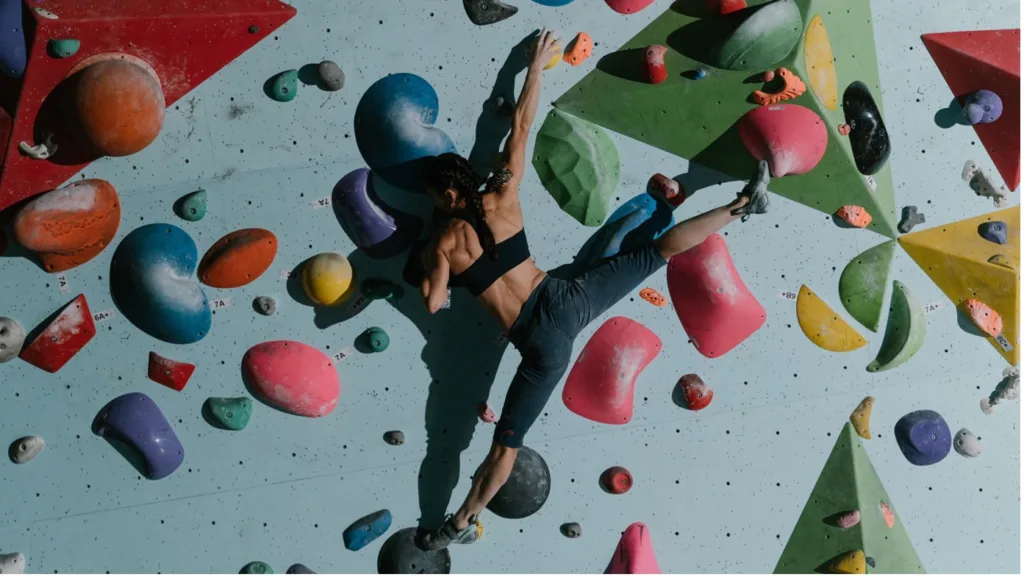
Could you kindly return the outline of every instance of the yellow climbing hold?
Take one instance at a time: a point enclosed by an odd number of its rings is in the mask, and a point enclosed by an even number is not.
[[[865,554],[861,549],[855,549],[842,554],[832,559],[828,564],[826,568],[826,573],[839,574],[866,574],[866,568],[867,566]]]
[[[804,285],[800,288],[796,305],[798,322],[805,335],[816,345],[826,350],[836,352],[848,352],[861,348],[868,342],[819,297]]]
[[[826,28],[820,15],[815,15],[811,20],[805,34],[804,55],[804,62],[808,82],[814,94],[825,107],[831,110],[836,110],[838,102],[837,75],[834,63],[834,59]]]
[[[557,66],[559,62],[562,58],[562,52],[559,44],[555,44],[555,53],[553,56],[545,66],[543,70],[549,70]]]
[[[348,299],[354,291],[356,286],[353,269],[350,263],[344,256],[334,253],[322,253],[313,257],[303,266],[301,278],[303,288],[307,296],[316,304],[326,306],[338,305]]]
[[[1012,260],[1005,255],[1001,254],[996,254],[989,258],[988,262],[998,266],[1004,267],[1016,272],[1016,268]]]
[[[862,400],[850,415],[850,421],[858,435],[865,439],[871,439],[871,435],[869,426],[874,400],[873,396],[867,396]]]

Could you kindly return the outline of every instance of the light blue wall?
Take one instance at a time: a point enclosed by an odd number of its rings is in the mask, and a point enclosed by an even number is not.
[[[0,367],[0,442],[35,433],[47,439],[47,450],[27,466],[0,463],[0,552],[23,551],[31,572],[234,572],[251,560],[265,560],[280,572],[296,561],[322,572],[374,572],[381,539],[356,554],[342,548],[341,531],[354,519],[381,508],[391,509],[397,528],[415,525],[421,513],[417,489],[430,418],[436,446],[455,445],[476,426],[468,449],[428,475],[458,478],[450,510],[458,506],[490,441],[490,426],[476,423],[472,406],[486,397],[497,410],[519,358],[466,292],[455,291],[452,308],[430,319],[412,294],[397,309],[380,301],[352,320],[333,324],[291,299],[278,273],[321,251],[353,252],[330,209],[314,210],[310,201],[329,195],[337,179],[363,164],[351,132],[355,105],[370,83],[391,72],[416,72],[434,85],[442,101],[439,124],[466,154],[472,147],[479,110],[513,44],[541,25],[557,29],[565,39],[584,29],[598,42],[594,58],[577,70],[565,65],[545,74],[541,112],[606,54],[625,42],[670,4],[667,0],[627,18],[592,0],[556,9],[518,0],[519,15],[494,27],[474,27],[455,0],[294,0],[299,16],[173,106],[159,141],[135,156],[94,162],[83,174],[112,181],[123,199],[123,222],[115,243],[139,224],[164,221],[184,227],[202,251],[225,233],[248,226],[275,231],[281,246],[271,271],[246,288],[207,293],[232,298],[235,306],[216,312],[212,333],[198,344],[176,347],[154,341],[119,315],[99,325],[99,335],[63,371],[51,376],[19,360]],[[1019,404],[1010,401],[986,417],[977,406],[1006,366],[986,342],[961,330],[948,300],[900,249],[892,271],[923,302],[947,305],[928,317],[928,337],[919,355],[897,370],[873,375],[863,371],[882,339],[871,333],[868,347],[841,356],[817,349],[799,332],[792,303],[775,295],[805,283],[835,305],[839,271],[855,254],[883,240],[872,233],[839,229],[822,214],[773,195],[771,214],[728,228],[726,240],[743,279],[769,312],[766,326],[723,359],[705,359],[689,345],[674,313],[629,297],[607,314],[629,316],[656,331],[666,346],[637,382],[635,417],[626,427],[598,426],[567,411],[557,392],[526,440],[552,467],[552,495],[540,513],[519,522],[487,516],[484,541],[452,551],[454,572],[602,572],[624,527],[637,520],[649,525],[661,568],[667,572],[771,572],[847,415],[864,395],[877,397],[867,451],[929,572],[1019,572]],[[994,210],[960,181],[960,168],[969,157],[994,174],[993,166],[970,128],[939,129],[932,116],[950,103],[950,92],[919,39],[921,33],[1019,26],[1017,2],[872,2],[885,108],[894,148],[890,159],[900,205],[916,204],[932,226]],[[383,355],[354,354],[338,364],[343,389],[338,410],[323,420],[291,417],[257,403],[250,426],[239,434],[212,429],[199,414],[206,397],[245,394],[238,372],[244,350],[265,339],[297,339],[333,354],[373,324],[387,328],[393,344]],[[183,467],[164,481],[147,481],[88,427],[99,408],[114,396],[139,390],[156,399],[187,449]],[[59,294],[54,279],[23,258],[0,258],[0,311],[31,328],[81,291],[95,311],[113,308],[106,283],[112,250],[69,273],[70,294]],[[915,408],[939,410],[954,431],[965,426],[981,436],[985,451],[977,460],[952,455],[933,467],[914,467],[903,459],[891,434],[896,419]],[[531,170],[521,185],[525,216],[536,261],[543,269],[566,263],[591,233],[559,210]],[[271,74],[327,58],[337,61],[348,75],[344,91],[332,94],[305,86],[289,105],[269,101],[260,89]],[[641,192],[651,173],[685,174],[688,162],[613,134],[623,160],[619,201]],[[151,349],[199,366],[181,394],[146,380],[146,357]],[[699,415],[680,410],[669,399],[677,378],[696,372],[716,391],[713,404]],[[211,193],[209,216],[199,223],[183,223],[171,213],[172,201],[202,185]],[[636,487],[615,498],[597,488],[599,472],[616,463],[632,470]],[[728,182],[688,199],[677,218],[709,209],[739,189]],[[378,264],[354,256],[356,269],[397,277],[405,257]],[[254,314],[249,302],[263,293],[279,296],[280,311],[269,319]],[[557,527],[568,520],[583,524],[582,539],[563,539]],[[380,435],[394,428],[406,432],[405,446],[387,447]],[[577,352],[603,320],[597,320],[577,341]],[[663,272],[649,282],[667,295]]]

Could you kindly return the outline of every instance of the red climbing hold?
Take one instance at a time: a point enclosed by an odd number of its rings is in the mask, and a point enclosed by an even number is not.
[[[743,115],[738,122],[742,142],[755,159],[768,161],[772,177],[805,174],[814,168],[824,155],[828,142],[828,134],[823,120],[813,111],[803,106],[792,104],[777,104],[755,108]]]
[[[641,324],[624,317],[613,317],[604,323],[593,335],[580,353],[567,378],[562,397],[567,408],[578,415],[596,422],[608,424],[625,424],[631,420],[633,413],[633,393],[636,379],[643,370],[661,351],[662,343],[659,337]]]
[[[485,423],[493,423],[497,421],[497,416],[485,401],[478,404],[477,409],[478,415],[481,421]]]
[[[619,466],[613,466],[603,472],[600,478],[600,484],[603,490],[612,494],[622,494],[628,492],[631,488],[633,483],[633,479],[629,471],[623,467]]]
[[[723,15],[740,10],[747,7],[745,0],[708,0],[708,10],[713,13]]]
[[[711,402],[713,398],[713,392],[697,374],[686,374],[680,379],[678,384],[682,391],[687,404],[687,408],[694,411],[698,411],[707,407]]]
[[[654,0],[605,0],[607,5],[616,12],[622,14],[632,14],[640,11],[652,4]]]
[[[192,364],[172,360],[164,357],[154,352],[150,352],[148,364],[148,376],[151,380],[177,391],[182,391],[186,386],[196,367]]]
[[[666,79],[668,75],[665,63],[665,56],[667,52],[667,47],[660,45],[653,45],[646,48],[645,52],[646,64],[646,69],[648,80],[651,84],[660,84]]]
[[[615,553],[606,570],[605,574],[660,574],[661,570],[657,562],[650,536],[650,531],[645,524],[638,522],[632,524],[624,531],[616,548]]]
[[[686,197],[685,190],[679,182],[659,173],[655,173],[650,179],[647,186],[647,190],[648,194],[666,201],[674,207],[678,207],[685,201]]]
[[[20,353],[20,357],[27,362],[50,373],[56,373],[95,336],[96,332],[92,314],[83,295],[79,295],[69,303],[51,323]]]

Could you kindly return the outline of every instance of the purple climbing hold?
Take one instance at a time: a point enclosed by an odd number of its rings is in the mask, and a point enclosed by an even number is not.
[[[22,24],[22,0],[0,0],[0,72],[14,78],[20,78],[24,73],[27,62],[27,56],[26,41]]]
[[[374,190],[373,174],[369,169],[361,168],[351,172],[341,179],[334,188],[332,206],[342,227],[355,244],[366,252],[371,258],[382,259],[389,258],[409,248],[418,236],[422,226],[420,219],[392,208],[383,201]]]
[[[991,123],[995,121],[1001,116],[1003,109],[1003,105],[1000,97],[996,94],[988,90],[978,90],[968,95],[965,100],[963,111],[964,118],[967,123],[971,125]]]
[[[168,476],[180,466],[184,457],[184,450],[173,429],[156,404],[150,397],[141,393],[129,393],[116,398],[103,407],[92,424],[94,433],[114,442],[126,443],[137,451],[138,456],[142,458],[146,477],[151,480],[157,480]]]
[[[1007,226],[1005,222],[1001,221],[991,221],[982,223],[977,229],[981,237],[988,241],[1002,245],[1007,242]]]
[[[942,416],[932,410],[919,410],[910,413],[901,418],[895,425],[895,436],[899,447],[908,461],[919,466],[931,465],[939,462],[947,456],[951,448],[951,431]]]

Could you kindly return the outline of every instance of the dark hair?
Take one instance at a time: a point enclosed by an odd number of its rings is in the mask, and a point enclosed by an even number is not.
[[[456,153],[445,153],[433,158],[425,172],[424,181],[426,186],[440,192],[450,189],[455,190],[459,196],[474,213],[478,222],[471,223],[479,238],[485,253],[492,259],[498,259],[494,236],[486,221],[482,195],[493,190],[492,183],[479,176],[467,160]],[[486,190],[481,190],[485,183],[489,185]]]

